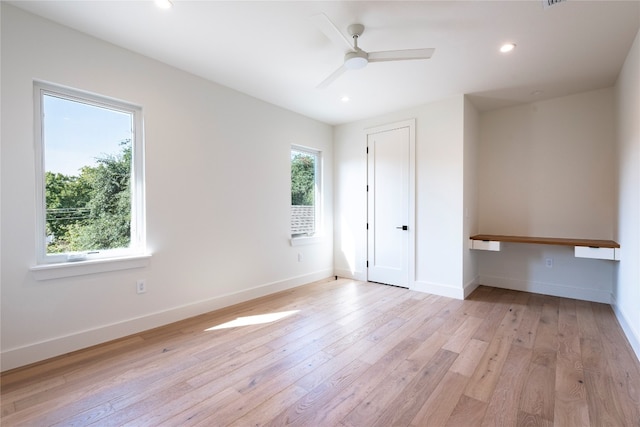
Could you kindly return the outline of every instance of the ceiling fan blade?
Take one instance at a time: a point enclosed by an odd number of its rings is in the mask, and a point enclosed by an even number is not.
[[[310,18],[321,32],[335,44],[341,48],[345,48],[349,51],[355,51],[351,41],[346,37],[324,13],[321,13],[314,15]]]
[[[393,61],[406,60],[427,59],[431,58],[435,50],[432,48],[425,48],[421,49],[416,49],[396,50],[390,51],[368,52],[368,62],[380,62]]]
[[[330,84],[347,71],[347,68],[343,65],[335,71],[324,80],[316,87],[319,89],[324,89],[330,85]]]

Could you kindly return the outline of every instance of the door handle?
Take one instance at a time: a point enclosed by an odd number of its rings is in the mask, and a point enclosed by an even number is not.
[[[408,230],[408,226],[406,225],[402,225],[404,226],[397,226],[396,229],[397,229],[406,230],[404,231]]]

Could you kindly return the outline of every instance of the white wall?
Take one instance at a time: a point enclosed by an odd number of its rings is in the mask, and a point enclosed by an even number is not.
[[[367,215],[366,186],[366,139],[364,129],[414,118],[416,119],[416,247],[415,272],[410,272],[411,288],[428,292],[460,298],[464,297],[463,266],[467,237],[463,236],[464,134],[464,96],[458,96],[405,111],[339,126],[334,129],[335,195],[335,229],[334,233],[336,274],[365,280],[366,276],[367,235],[365,227]]]
[[[18,366],[292,286],[333,275],[332,224],[332,128],[165,65],[34,16],[2,2],[2,126],[1,321],[2,370]],[[36,282],[28,267],[35,265],[35,187],[33,121],[33,79],[39,79],[128,101],[143,106],[146,138],[147,237],[152,258],[149,266],[145,268]],[[290,190],[289,151],[292,143],[320,149],[324,156],[325,227],[329,232],[320,244],[295,247],[289,246]],[[146,278],[148,292],[140,296],[135,293],[135,280]],[[297,253],[303,253],[303,262],[298,262]]]
[[[479,175],[479,232],[485,234],[491,234],[600,239],[614,239],[616,174],[614,96],[612,89],[603,89],[485,113],[480,117]],[[505,244],[502,252],[478,252],[480,279],[483,284],[610,303],[615,263],[610,261],[577,259],[573,257],[572,248],[542,245]],[[553,258],[553,268],[545,267],[545,258]]]
[[[580,237],[598,239],[612,239],[615,220],[615,162],[613,89],[604,89],[485,113],[481,117],[479,212],[479,226],[482,233],[560,237]]]
[[[477,251],[468,250],[469,237],[478,233],[478,156],[479,134],[479,123],[480,117],[478,112],[469,100],[465,96],[464,113],[464,167],[463,171],[464,175],[464,221],[462,237],[463,239],[462,246],[464,247],[463,254],[464,275],[463,279],[465,297],[469,295],[477,286],[479,282],[477,260]]]
[[[615,87],[617,118],[618,172],[618,233],[617,237],[622,249],[622,258],[618,267],[614,291],[614,308],[621,325],[640,360],[640,32],[639,32],[629,53]]]

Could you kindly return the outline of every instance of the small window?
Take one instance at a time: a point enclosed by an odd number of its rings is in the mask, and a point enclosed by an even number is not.
[[[144,253],[144,221],[142,115],[140,107],[81,92],[36,82],[35,87],[37,171],[38,175],[38,262],[42,264],[134,255]]]
[[[291,150],[291,233],[292,237],[314,236],[318,231],[318,221],[320,210],[320,169],[321,156],[319,151],[294,146]]]

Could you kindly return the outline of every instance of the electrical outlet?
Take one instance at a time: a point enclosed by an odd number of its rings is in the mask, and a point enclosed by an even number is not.
[[[136,291],[139,295],[140,294],[146,293],[146,281],[143,279],[138,279],[136,283]]]
[[[298,262],[302,262],[303,260],[303,255],[302,253],[298,253]]]
[[[545,266],[548,268],[552,268],[553,266],[553,259],[551,258],[546,258],[545,261]]]

